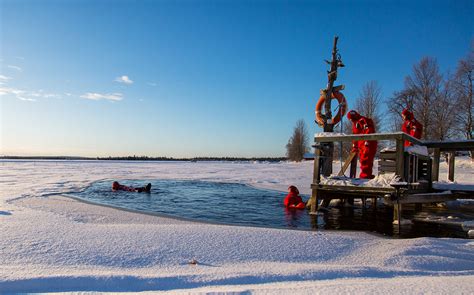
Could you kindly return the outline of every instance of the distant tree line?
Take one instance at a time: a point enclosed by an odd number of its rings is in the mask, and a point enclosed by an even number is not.
[[[23,160],[101,160],[105,161],[109,160],[124,161],[189,161],[193,162],[202,161],[218,161],[241,162],[276,162],[285,161],[287,157],[200,157],[184,158],[162,157],[136,156],[110,157],[85,157],[63,156],[0,156],[0,159]]]
[[[272,162],[277,162],[286,160],[286,157],[200,157],[184,158],[162,157],[135,156],[127,156],[125,157],[98,157],[97,160],[115,160],[138,161],[190,161],[194,162],[201,161],[251,161]]]
[[[71,156],[0,156],[0,159],[21,160],[96,160],[96,158],[87,157]]]
[[[188,159],[175,159],[171,157],[156,157],[142,156],[138,156],[132,155],[134,156],[119,156],[121,157],[116,156],[112,157],[113,156],[105,157],[98,157],[95,159],[100,160],[113,160],[132,161],[171,161],[190,160]]]

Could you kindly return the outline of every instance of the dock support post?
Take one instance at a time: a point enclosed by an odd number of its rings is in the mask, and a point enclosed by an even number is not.
[[[317,186],[318,186],[320,182],[321,170],[321,148],[317,146],[315,146],[315,153],[313,169],[313,181],[312,192],[310,202],[310,214],[316,214],[318,207],[319,200],[318,195],[318,190]]]
[[[350,178],[356,178],[357,168],[358,155],[356,154],[352,159],[350,166]]]
[[[432,172],[432,181],[438,181],[439,179],[439,174],[440,156],[440,150],[439,148],[435,148],[433,153]]]
[[[408,186],[405,184],[399,183],[401,184],[391,184],[395,189],[396,204],[394,204],[393,218],[395,222],[395,220],[397,220],[399,233],[400,235],[401,227],[402,207],[401,200],[403,187],[405,187],[405,191]]]
[[[452,182],[454,181],[455,160],[455,153],[456,152],[452,151],[448,153],[448,180]]]
[[[399,200],[397,198],[397,202],[394,206],[394,220],[396,220],[398,224],[399,233],[400,233],[401,227],[401,221],[402,209],[402,205],[401,205]]]
[[[405,162],[404,155],[404,142],[403,137],[396,139],[396,175],[400,176],[400,181],[405,181],[405,171],[404,166]]]

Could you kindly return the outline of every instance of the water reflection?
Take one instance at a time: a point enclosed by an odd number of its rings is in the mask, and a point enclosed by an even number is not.
[[[284,210],[286,221],[287,226],[291,228],[297,228],[301,225],[301,220],[307,216],[307,212],[305,212],[305,210],[292,209],[284,208]]]

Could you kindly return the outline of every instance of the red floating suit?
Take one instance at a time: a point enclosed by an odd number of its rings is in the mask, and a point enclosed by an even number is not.
[[[358,152],[360,167],[361,171],[359,177],[362,178],[371,179],[375,177],[372,173],[373,169],[373,164],[375,156],[377,149],[377,141],[354,141],[353,144],[352,151]],[[368,134],[375,133],[375,127],[372,119],[362,116],[355,111],[351,110],[348,114],[347,117],[351,120],[352,124],[353,134]]]
[[[405,133],[410,135],[415,138],[420,139],[421,139],[423,130],[423,125],[415,119],[413,113],[408,110],[409,109],[405,109],[402,111],[402,115],[404,118],[404,122],[402,126],[402,131]],[[404,141],[404,146],[410,146],[413,144],[412,143],[408,141]]]
[[[305,204],[302,200],[302,199],[299,195],[299,193],[298,189],[294,186],[290,186],[289,188],[289,192],[285,198],[284,201],[284,205],[286,208],[303,209],[305,208]]]
[[[137,190],[135,188],[119,184],[118,182],[114,181],[112,185],[112,190],[115,191],[120,191],[118,190],[134,192]]]

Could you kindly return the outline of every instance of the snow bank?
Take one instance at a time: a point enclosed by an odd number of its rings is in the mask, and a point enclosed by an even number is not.
[[[0,293],[23,292],[63,292],[72,291],[135,292],[139,291],[181,293],[221,292],[286,294],[290,292],[304,294],[358,292],[378,294],[382,291],[401,293],[442,293],[446,291],[458,293],[471,293],[474,276],[474,244],[471,240],[423,238],[406,240],[391,240],[360,232],[302,231],[213,225],[140,214],[79,202],[52,194],[80,191],[96,180],[151,179],[197,179],[211,181],[247,183],[259,187],[285,191],[289,184],[296,184],[302,192],[308,193],[312,175],[312,162],[271,164],[235,163],[114,162],[48,161],[2,161],[0,165],[0,257]],[[193,258],[198,262],[194,265],[188,264]]]

